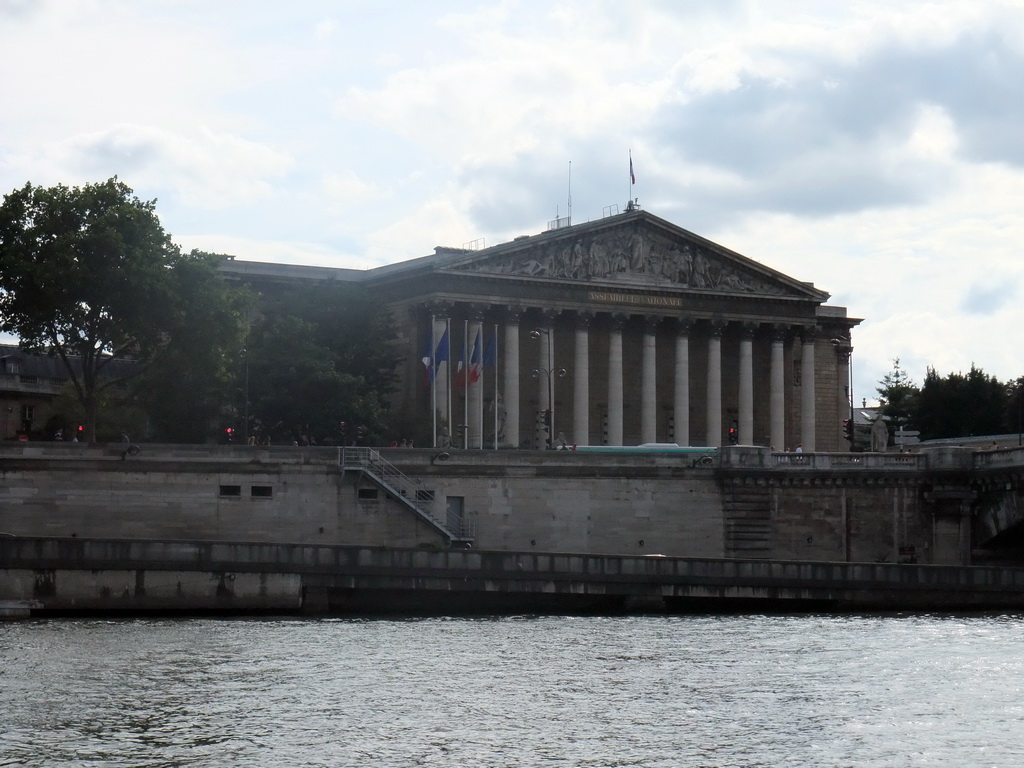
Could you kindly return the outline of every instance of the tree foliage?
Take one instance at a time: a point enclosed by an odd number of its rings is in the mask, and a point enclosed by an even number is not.
[[[395,385],[397,357],[390,345],[395,335],[391,319],[381,306],[357,288],[343,283],[329,283],[300,290],[292,289],[261,295],[250,331],[246,352],[236,368],[236,379],[240,384],[238,401],[250,417],[248,432],[277,442],[299,440],[304,436],[323,442],[351,441],[358,434],[368,442],[377,442],[390,430],[388,395]]]
[[[172,275],[174,293],[178,298],[175,330],[162,353],[132,387],[134,399],[143,406],[149,418],[149,428],[153,438],[162,442],[202,442],[217,439],[225,404],[230,403],[233,385],[233,363],[244,343],[245,318],[251,310],[255,297],[250,291],[229,286],[220,275],[217,266],[226,256],[194,250],[174,268]]]
[[[131,189],[114,177],[104,182],[77,187],[58,186],[45,188],[28,184],[5,196],[0,211],[0,329],[17,336],[24,351],[56,355],[63,361],[75,393],[86,415],[87,439],[95,440],[97,412],[101,401],[114,387],[122,387],[127,379],[148,371],[178,341],[179,355],[190,334],[193,340],[222,334],[207,324],[211,314],[203,301],[211,275],[210,258],[194,253],[184,257],[162,228],[155,211],[155,201],[138,200]],[[189,368],[184,365],[173,372],[179,377]],[[133,361],[131,366],[117,365],[123,360]],[[200,344],[188,353],[194,355]]]
[[[1006,419],[1006,386],[994,377],[985,373],[974,364],[966,375],[959,373],[951,373],[944,378],[939,376],[934,368],[929,367],[919,395],[915,418],[922,439],[1000,434],[1010,431]]]
[[[878,390],[881,413],[890,423],[919,430],[922,440],[1002,434],[1017,432],[1021,426],[1021,404],[1024,400],[1024,378],[1004,383],[972,364],[969,373],[953,372],[941,377],[933,367],[929,367],[921,387],[915,386],[896,358],[892,371],[881,380]]]
[[[912,419],[916,408],[919,391],[905,370],[901,367],[899,358],[894,358],[893,363],[893,369],[883,377],[877,390],[881,413],[893,426],[906,426]]]

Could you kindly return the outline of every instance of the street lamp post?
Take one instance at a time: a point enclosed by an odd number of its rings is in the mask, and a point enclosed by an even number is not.
[[[534,368],[530,374],[535,378],[544,375],[547,386],[549,406],[547,410],[549,415],[548,421],[546,425],[548,430],[548,447],[553,449],[555,440],[555,420],[554,397],[554,377],[564,377],[567,373],[566,369],[562,368],[555,370],[544,368]]]
[[[547,347],[546,352],[547,368],[541,367],[533,369],[532,375],[536,378],[543,374],[546,379],[547,388],[548,410],[550,417],[548,428],[548,448],[555,448],[555,398],[554,377],[565,377],[567,372],[564,368],[554,369],[553,346],[553,339],[550,329],[537,328],[529,332],[532,339],[539,339],[543,336],[546,340]]]
[[[249,365],[248,361],[247,348],[243,348],[242,352],[244,360],[244,400],[243,409],[244,413],[243,418],[243,444],[248,444],[249,418]]]
[[[1024,423],[1022,423],[1022,410],[1021,383],[1019,380],[1017,387],[1008,387],[1005,394],[1009,397],[1016,397],[1018,416],[1018,446],[1021,447],[1024,442]]]
[[[847,361],[848,373],[847,389],[850,431],[850,450],[854,451],[856,429],[854,415],[854,400],[852,355],[853,347],[850,339],[846,338],[836,338],[829,340],[835,347],[838,354],[845,357]]]

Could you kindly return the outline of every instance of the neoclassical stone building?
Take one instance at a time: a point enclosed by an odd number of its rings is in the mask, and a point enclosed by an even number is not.
[[[634,207],[627,212],[584,224],[561,227],[485,249],[436,248],[433,255],[366,271],[229,262],[225,271],[258,279],[308,280],[337,279],[360,282],[393,309],[402,347],[401,385],[392,402],[407,423],[416,423],[417,445],[446,443],[473,448],[536,448],[554,444],[626,446],[657,442],[717,447],[728,442],[810,451],[848,451],[841,424],[849,415],[851,329],[859,323],[841,307],[827,305],[828,294]]]

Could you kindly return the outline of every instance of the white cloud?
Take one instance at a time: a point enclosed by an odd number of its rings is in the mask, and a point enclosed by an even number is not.
[[[574,221],[586,221],[635,194],[647,210],[825,290],[866,322],[854,333],[856,390],[870,393],[898,356],[919,381],[930,363],[943,373],[976,364],[1002,379],[1024,374],[1024,359],[1005,333],[1024,324],[1019,258],[1024,202],[1024,105],[1018,97],[1024,70],[1024,8],[1015,0],[805,2],[556,0],[549,2],[450,0],[441,11],[429,3],[344,3],[315,0],[287,7],[259,0],[129,2],[125,0],[0,0],[0,150],[0,187],[95,181],[117,173],[144,198],[159,197],[158,210],[172,235],[197,247],[259,259],[350,266],[395,262],[483,237],[491,244],[542,229],[547,220],[566,213],[570,161]],[[626,178],[629,148],[637,167],[636,188]]]
[[[354,172],[349,169],[334,173],[328,173],[323,180],[323,189],[329,203],[334,211],[341,212],[354,206],[380,200],[387,195],[386,190],[365,181]]]
[[[958,149],[958,138],[955,125],[946,110],[936,105],[921,105],[906,144],[906,148],[910,154],[923,159],[942,161],[950,161]]]
[[[186,204],[216,209],[241,206],[271,195],[271,180],[287,172],[292,163],[289,157],[266,146],[231,135],[215,133],[205,128],[198,128],[189,135],[172,132],[157,127],[121,124],[96,133],[76,136],[47,149],[52,163],[71,172],[77,177],[94,179],[117,174],[141,185],[169,189]]]
[[[471,226],[460,209],[452,204],[446,196],[424,201],[419,207],[384,227],[368,234],[366,252],[368,259],[377,266],[433,253],[434,246],[459,247],[476,237],[459,236],[452,240],[451,232],[467,232]]]
[[[328,248],[319,243],[292,241],[276,241],[229,236],[210,232],[174,237],[175,242],[185,251],[197,250],[233,256],[240,260],[261,262],[318,266],[353,269],[368,269],[378,265],[363,253],[354,254]]]

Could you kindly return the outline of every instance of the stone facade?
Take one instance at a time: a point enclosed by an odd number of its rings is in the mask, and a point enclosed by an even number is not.
[[[966,565],[1018,527],[1024,452],[958,452],[927,454],[772,454],[760,448],[723,448],[709,464],[689,456],[552,452],[461,451],[442,462],[429,449],[381,451],[422,489],[422,500],[436,520],[455,509],[466,523],[463,539],[479,550],[839,562],[907,562]],[[140,455],[123,457],[119,447],[32,443],[6,446],[0,456],[0,534],[18,536],[165,540],[445,548],[450,541],[369,474],[344,468],[338,449],[145,446]]]
[[[841,423],[850,414],[849,363],[852,329],[861,321],[847,317],[846,308],[827,305],[828,294],[645,212],[635,209],[594,222],[561,228],[481,250],[437,248],[434,255],[364,272],[226,262],[224,273],[252,283],[335,279],[359,283],[389,306],[398,325],[401,354],[400,384],[392,402],[405,423],[417,424],[418,445],[476,448],[541,448],[559,444],[624,446],[660,442],[717,447],[731,442],[784,449],[847,451]],[[425,366],[433,373],[430,387],[423,387]]]

